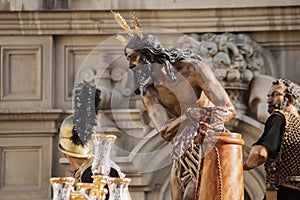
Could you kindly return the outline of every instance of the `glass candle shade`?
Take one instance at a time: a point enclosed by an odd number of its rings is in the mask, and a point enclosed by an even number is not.
[[[108,180],[109,196],[109,200],[131,200],[131,199],[128,188],[129,182],[132,180],[128,178],[109,178]]]
[[[74,182],[75,184],[75,179],[72,177],[53,177],[48,180],[50,181],[53,191],[53,195],[52,200],[69,200],[70,198],[70,193],[73,187]]]
[[[93,149],[94,159],[92,165],[92,173],[95,175],[109,175],[110,171],[110,158],[111,148],[117,136],[113,135],[98,134],[94,134],[92,135],[93,143]]]

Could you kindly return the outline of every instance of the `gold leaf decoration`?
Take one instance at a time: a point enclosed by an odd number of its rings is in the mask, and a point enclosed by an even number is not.
[[[135,29],[136,32],[140,38],[141,40],[143,38],[142,29],[138,19],[135,15],[135,11],[132,16],[132,18]]]
[[[111,11],[113,14],[116,21],[117,21],[121,28],[125,30],[127,34],[131,37],[133,37],[133,33],[129,26],[126,22],[126,21],[119,13]]]
[[[126,46],[128,42],[122,35],[117,34],[116,39],[120,41],[124,46]]]

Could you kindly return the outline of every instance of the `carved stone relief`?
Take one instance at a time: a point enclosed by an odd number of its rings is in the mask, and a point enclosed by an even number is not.
[[[185,49],[189,48],[202,57],[203,61],[207,63],[210,66],[216,77],[222,84],[225,88],[239,113],[246,113],[247,107],[247,100],[244,98],[251,82],[257,75],[259,75],[263,66],[263,59],[261,53],[261,47],[247,35],[243,34],[234,34],[230,33],[216,34],[209,33],[202,35],[193,34],[189,36],[182,36],[178,41],[177,48]]]

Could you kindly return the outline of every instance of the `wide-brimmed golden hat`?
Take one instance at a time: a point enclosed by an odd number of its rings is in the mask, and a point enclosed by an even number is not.
[[[60,128],[59,141],[58,145],[58,149],[63,153],[67,155],[79,158],[86,158],[91,156],[91,149],[90,149],[88,144],[85,145],[81,144],[75,144],[72,139],[73,133],[74,124],[73,121],[73,116],[70,116],[65,119],[64,120]]]

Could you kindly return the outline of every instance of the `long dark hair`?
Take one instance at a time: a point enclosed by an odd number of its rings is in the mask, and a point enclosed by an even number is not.
[[[134,36],[128,43],[125,47],[124,52],[126,55],[126,49],[132,49],[142,54],[143,60],[144,60],[146,64],[148,59],[147,55],[148,51],[154,55],[154,59],[159,63],[163,65],[166,71],[169,78],[175,82],[176,78],[174,74],[171,69],[172,69],[172,65],[171,64],[187,58],[192,58],[196,59],[201,60],[200,56],[195,54],[190,50],[183,51],[183,50],[175,48],[169,50],[164,48],[163,47],[160,42],[156,37],[151,34],[144,34],[142,38],[141,39],[138,35],[134,35]]]

